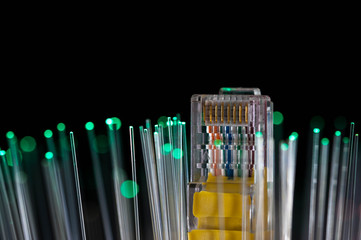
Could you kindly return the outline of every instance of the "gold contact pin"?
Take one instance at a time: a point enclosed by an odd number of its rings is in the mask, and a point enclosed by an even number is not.
[[[222,101],[221,106],[221,123],[225,122],[224,121],[224,104]]]
[[[242,105],[240,102],[239,107],[239,123],[242,123]]]
[[[236,104],[234,104],[233,107],[233,122],[235,125],[236,121]]]
[[[218,120],[218,104],[216,104],[215,107],[215,121],[217,124]]]
[[[245,108],[245,123],[248,123],[248,105],[246,105]]]
[[[228,104],[227,107],[227,122],[229,125],[230,121],[230,104]]]
[[[211,102],[209,110],[209,115],[210,123],[212,123],[212,109],[213,107]]]

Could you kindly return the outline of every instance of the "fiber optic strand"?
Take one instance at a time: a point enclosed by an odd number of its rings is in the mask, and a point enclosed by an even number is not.
[[[318,174],[318,167],[319,143],[319,137],[320,129],[316,128],[314,129],[313,130],[313,134],[312,155],[311,177],[310,199],[309,217],[308,238],[309,240],[313,240],[315,236],[315,232],[316,212],[316,196],[317,192]]]
[[[1,208],[1,220],[2,218],[1,226],[3,235],[2,236],[3,239],[22,239],[21,227],[16,204],[12,182],[10,178],[10,174],[8,169],[6,157],[6,153],[4,150],[0,150],[1,159],[0,170],[0,182]],[[8,191],[6,185],[8,185]]]
[[[338,240],[345,239],[354,239],[359,233],[358,228],[360,217],[355,214],[356,210],[361,204],[361,198],[356,196],[356,190],[361,184],[356,180],[360,179],[361,171],[358,167],[358,134],[354,134],[354,123],[350,124],[350,137],[344,137],[341,144],[341,132],[337,130],[334,134],[332,148],[329,139],[325,138],[319,139],[320,131],[317,127],[313,130],[312,163],[310,196],[309,223],[309,229],[308,233],[309,239],[334,239]],[[330,164],[330,169],[327,168]]]
[[[21,152],[23,169],[29,179],[28,184],[30,196],[33,206],[36,224],[39,226],[38,230],[38,234],[40,238],[44,239],[48,239],[53,238],[53,232],[52,227],[39,227],[42,226],[48,226],[51,221],[49,211],[45,187],[43,179],[42,171],[42,167],[40,159],[39,151],[36,140],[30,136],[25,136],[19,141],[19,145]]]
[[[78,197],[77,195],[78,191],[77,187],[80,185],[77,182],[78,178],[75,174],[73,167],[74,167],[74,163],[71,159],[71,155],[73,155],[73,152],[71,152],[72,142],[71,136],[67,136],[65,123],[58,123],[57,128],[59,145],[58,158],[60,160],[59,165],[60,170],[63,184],[64,191],[66,192],[65,197],[69,219],[70,227],[71,234],[73,238],[78,239],[82,238],[82,231],[81,220],[82,216],[79,215],[79,208],[81,208],[78,202]],[[70,147],[69,144],[69,138],[70,140]],[[74,153],[75,155],[75,148]]]
[[[52,130],[48,129],[49,130],[44,131],[44,135],[48,151],[45,155],[45,159],[43,159],[42,163],[48,197],[48,203],[49,205],[55,238],[60,239],[67,238],[71,238],[72,234],[70,218],[70,214],[68,209],[68,205],[63,179],[61,173],[61,166],[60,162],[58,158],[58,152],[55,143]]]
[[[165,183],[163,178],[159,178],[157,174],[157,170],[162,171],[162,166],[158,165],[156,170],[155,163],[155,154],[154,147],[152,143],[150,134],[149,129],[145,129],[141,126],[139,126],[141,143],[142,147],[143,157],[147,182],[147,186],[149,197],[149,201],[152,221],[153,235],[155,239],[169,239],[168,232],[169,234],[168,224],[167,220],[163,218],[167,216],[166,212],[167,207],[166,206],[167,202],[161,200],[165,200],[165,196],[166,188],[163,187]],[[155,134],[154,142],[157,146],[159,140],[157,134]],[[161,192],[160,189],[164,189]]]
[[[356,206],[359,206],[356,202],[355,196],[357,175],[357,169],[358,143],[359,135],[354,133],[354,129],[355,127],[353,122],[351,123],[350,132],[349,150],[348,155],[348,169],[347,180],[345,208],[344,210],[343,232],[342,239],[347,239],[352,238],[356,234],[353,226],[355,222],[354,216],[355,204],[357,204]]]
[[[185,203],[186,194],[185,194],[187,174],[184,174],[186,164],[184,159],[186,154],[184,147],[186,145],[185,132],[185,123],[180,121],[180,116],[172,118],[166,118],[161,121],[158,120],[158,124],[154,126],[154,134],[151,133],[150,120],[145,121],[147,128],[140,127],[140,132],[143,156],[146,173],[147,183],[152,219],[153,233],[155,239],[186,239],[186,207]]]
[[[81,234],[83,240],[86,240],[86,236],[84,218],[82,204],[82,200],[80,186],[78,172],[77,160],[76,153],[74,136],[73,132],[70,132],[70,140],[72,156],[73,161],[74,173],[76,189],[77,197],[78,209],[80,218]]]
[[[334,237],[334,232],[336,209],[336,203],[337,191],[339,172],[340,159],[341,139],[341,133],[340,131],[336,131],[333,138],[332,154],[331,163],[331,169],[329,179],[329,185],[327,213],[326,226],[326,236],[325,234],[326,239],[330,239]]]
[[[44,159],[42,161],[42,168],[45,181],[45,186],[47,191],[47,197],[50,213],[54,236],[55,239],[67,239],[71,237],[69,226],[69,224],[66,217],[64,216],[66,212],[64,208],[63,200],[61,196],[59,188],[59,184],[57,180],[57,166],[52,152],[47,152]]]
[[[281,220],[280,223],[280,232],[282,239],[291,239],[292,227],[292,219],[294,188],[295,176],[296,158],[298,135],[295,131],[289,136],[288,141],[281,141],[279,149],[280,157],[280,161],[280,186],[281,190],[280,205],[280,213],[279,215]]]
[[[137,191],[135,187],[136,187],[137,178],[136,171],[136,163],[135,152],[134,135],[134,131],[133,126],[130,126],[129,129],[130,142],[131,158],[132,173],[133,187],[133,193],[136,193]],[[140,232],[139,219],[138,200],[138,196],[137,194],[133,197],[134,201],[134,215],[135,223],[134,221],[135,227],[135,238],[136,240],[140,240]]]
[[[344,215],[345,204],[346,184],[348,169],[348,158],[347,158],[349,150],[349,138],[345,136],[342,140],[342,154],[340,159],[341,165],[339,169],[339,176],[337,184],[336,205],[336,213],[334,219],[335,223],[334,232],[334,238],[337,240],[341,239],[342,231],[342,227]]]
[[[100,207],[102,222],[103,227],[106,240],[110,240],[114,239],[109,210],[109,206],[108,206],[106,194],[104,189],[105,187],[103,179],[102,168],[100,162],[100,158],[98,153],[96,150],[98,145],[98,141],[96,137],[94,127],[95,127],[93,122],[87,122],[85,125],[87,132],[88,139],[92,162],[95,179],[97,194]]]
[[[112,168],[113,184],[115,203],[116,207],[117,225],[119,233],[121,239],[134,239],[134,226],[130,209],[130,200],[125,197],[121,194],[121,186],[126,178],[125,173],[122,167],[123,163],[122,151],[121,147],[122,147],[120,135],[121,122],[119,118],[114,117],[106,119],[106,123],[108,127],[108,136],[110,147]]]
[[[37,227],[35,224],[35,218],[29,193],[27,180],[26,175],[22,169],[22,165],[20,161],[19,150],[17,139],[14,133],[10,131],[7,134],[8,143],[10,148],[11,155],[13,168],[14,188],[16,196],[17,204],[19,212],[20,220],[24,239],[38,239],[38,232]]]

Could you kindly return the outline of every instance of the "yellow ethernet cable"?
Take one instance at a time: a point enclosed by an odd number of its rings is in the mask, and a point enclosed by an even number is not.
[[[218,95],[193,95],[191,101],[191,177],[188,186],[188,240],[199,240],[264,239],[272,239],[274,227],[274,199],[273,176],[273,104],[268,96],[261,95],[260,90],[256,88],[221,88]]]

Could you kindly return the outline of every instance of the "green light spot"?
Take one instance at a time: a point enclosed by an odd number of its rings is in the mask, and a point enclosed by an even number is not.
[[[90,131],[94,129],[94,124],[91,122],[87,122],[85,125],[86,130]]]
[[[258,137],[262,137],[263,136],[262,132],[258,131],[259,132],[256,132],[255,136]]]
[[[159,126],[162,126],[163,128],[167,126],[167,124],[168,118],[165,116],[161,116],[158,120],[157,122]]]
[[[48,131],[47,129],[44,133],[44,136],[47,138],[51,138],[53,136],[53,132],[52,131],[48,129]]]
[[[232,88],[228,88],[224,87],[223,89],[222,87],[222,91],[228,92],[232,91]]]
[[[112,119],[111,118],[107,118],[106,121],[105,121],[107,125],[109,125],[113,123]]]
[[[329,140],[326,138],[322,138],[321,140],[321,144],[324,145],[328,145],[329,144]]]
[[[315,116],[311,119],[310,124],[311,128],[316,128],[323,129],[325,125],[325,121],[323,117],[319,116]]]
[[[183,156],[183,151],[181,149],[177,148],[175,148],[172,153],[173,157],[176,159],[181,159]]]
[[[344,116],[340,116],[336,118],[335,117],[334,124],[335,128],[339,130],[341,130],[345,129],[347,125],[347,121],[345,117]]]
[[[6,151],[2,150],[0,150],[0,156],[5,156],[6,155]]]
[[[279,125],[283,123],[284,118],[282,113],[278,111],[275,111],[273,114],[273,121],[274,125]]]
[[[297,139],[298,137],[299,136],[297,132],[292,132],[291,135],[295,136]]]
[[[53,153],[51,152],[46,152],[45,154],[45,158],[49,160],[51,160],[53,157]]]
[[[126,198],[133,198],[137,195],[139,191],[139,187],[137,183],[131,180],[125,180],[121,185],[121,194]]]
[[[166,126],[173,126],[173,122],[174,121],[170,120],[170,118],[169,118],[166,124],[168,125]]]
[[[289,140],[293,141],[297,139],[298,137],[298,133],[296,132],[292,132],[290,136],[289,135]]]
[[[151,127],[151,122],[148,118],[146,121],[146,129],[150,129]]]
[[[33,137],[29,136],[25,136],[25,137],[21,139],[20,144],[20,148],[25,152],[31,152],[35,150],[37,143],[36,145],[36,141]]]
[[[121,121],[120,119],[116,117],[112,117],[112,118],[105,119],[107,120],[105,121],[107,125],[108,125],[111,130],[115,130],[113,129],[115,125],[115,129],[118,130],[119,130],[121,126]]]
[[[320,133],[320,129],[318,128],[314,128],[313,131],[315,133]]]
[[[340,131],[336,131],[335,134],[337,136],[341,136],[341,132]]]
[[[344,137],[343,140],[344,145],[345,144],[349,143],[349,138],[348,137]]]
[[[281,146],[281,150],[285,151],[288,150],[288,144],[286,143],[282,143]]]
[[[324,145],[328,145],[329,144],[329,140],[327,138],[323,138],[321,141],[321,144]]]
[[[59,123],[57,126],[58,131],[65,131],[66,127],[64,123]]]
[[[221,139],[218,139],[214,140],[214,145],[216,146],[220,146],[222,144],[222,140]]]
[[[14,132],[10,131],[8,131],[6,135],[7,138],[10,139],[14,138],[15,136]]]
[[[163,145],[163,150],[165,155],[168,155],[172,150],[172,145],[169,143],[167,143]]]

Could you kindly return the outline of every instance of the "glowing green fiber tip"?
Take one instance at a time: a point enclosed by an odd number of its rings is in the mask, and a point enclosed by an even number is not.
[[[174,121],[170,120],[170,118],[169,118],[166,124],[168,125],[166,126],[173,126],[173,122]]]
[[[263,136],[262,132],[258,131],[259,132],[256,132],[255,136],[258,137],[262,137]]]
[[[340,131],[336,131],[335,134],[337,136],[341,136],[341,132]]]
[[[116,130],[119,130],[121,126],[121,121],[120,119],[116,117],[111,117],[113,118],[107,118],[105,122],[106,122],[106,123],[112,131],[113,129],[114,131],[113,127],[115,126]]]
[[[58,131],[64,131],[66,128],[65,124],[63,123],[59,123],[57,126]]]
[[[343,139],[343,143],[347,144],[348,142],[349,144],[349,138],[348,137],[344,137]]]
[[[320,133],[320,129],[318,128],[314,128],[313,131],[315,133]]]
[[[14,138],[15,136],[14,132],[10,131],[8,131],[6,135],[7,138],[10,139]]]
[[[227,91],[228,92],[232,90],[233,89],[229,88],[224,87],[223,89],[222,87],[222,91]]]
[[[163,145],[164,154],[166,154],[166,155],[170,153],[172,150],[172,145],[169,143],[167,143]]]
[[[273,121],[274,125],[279,125],[283,123],[284,118],[282,113],[278,111],[275,111],[273,114]]]
[[[6,151],[2,150],[0,150],[0,156],[5,156],[6,155]]]
[[[120,188],[121,192],[122,195],[126,198],[133,198],[137,195],[139,191],[139,187],[137,183],[131,180],[127,180],[122,183]]]
[[[94,129],[94,124],[91,122],[87,122],[85,125],[86,130],[90,131]]]
[[[323,138],[321,141],[321,144],[324,145],[328,145],[329,144],[329,140],[327,138]]]
[[[175,148],[172,153],[173,157],[176,159],[181,159],[183,156],[183,151],[181,149],[177,148]]]
[[[46,152],[45,154],[45,158],[49,160],[53,158],[53,153],[51,152]]]
[[[288,144],[286,143],[282,143],[281,146],[281,150],[285,151],[288,150]]]
[[[289,140],[293,141],[297,139],[298,137],[298,133],[296,132],[292,132],[290,136],[289,135]]]
[[[220,146],[222,144],[222,140],[218,139],[214,140],[214,145],[216,146]]]
[[[29,136],[26,136],[20,140],[20,148],[25,152],[31,152],[35,150],[37,143],[36,145],[36,141],[33,137]]]
[[[46,138],[51,138],[53,136],[53,132],[52,131],[48,129],[49,130],[45,130],[44,135]]]

